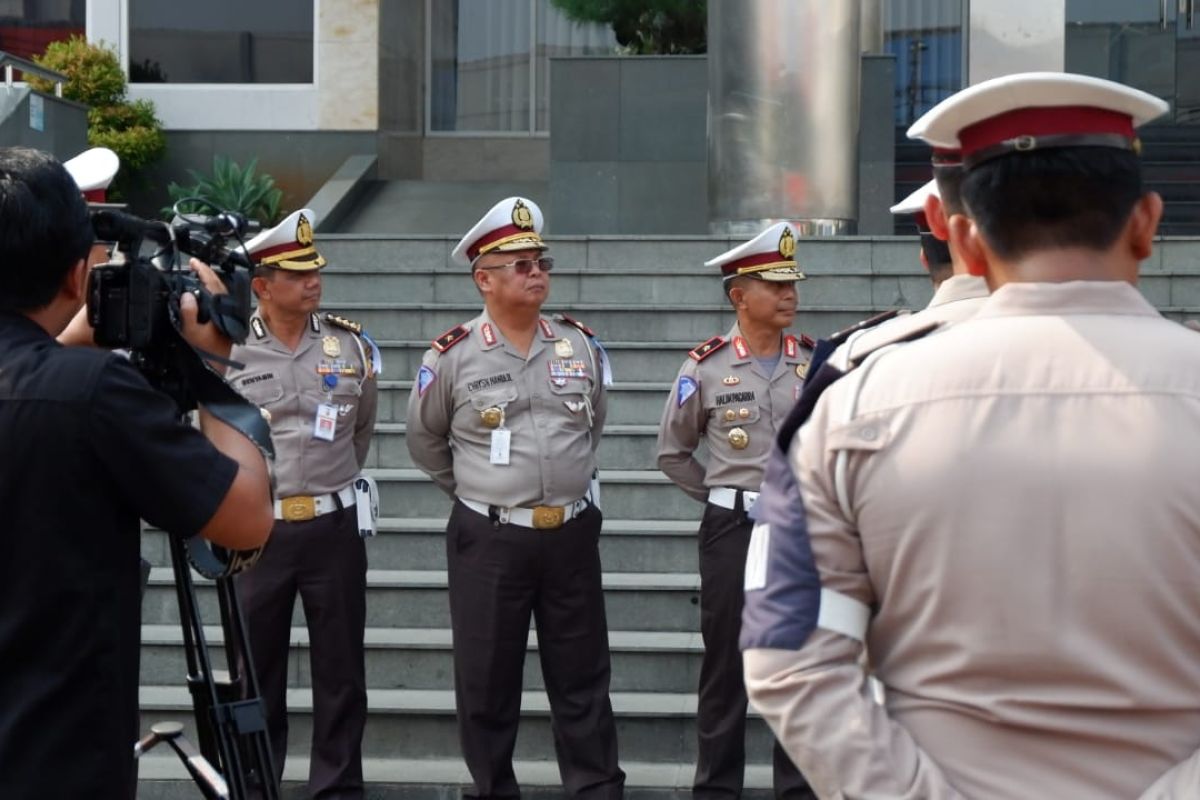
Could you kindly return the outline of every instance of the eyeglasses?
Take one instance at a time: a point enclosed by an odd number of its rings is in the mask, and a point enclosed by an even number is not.
[[[531,273],[535,266],[543,273],[550,272],[554,265],[554,259],[551,257],[542,257],[537,259],[518,259],[508,263],[485,267],[480,267],[477,269],[488,270],[494,270],[512,267],[517,274],[523,275],[527,275]]]

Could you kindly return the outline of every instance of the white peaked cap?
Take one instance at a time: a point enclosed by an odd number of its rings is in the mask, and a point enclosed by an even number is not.
[[[544,222],[542,211],[534,201],[520,197],[508,197],[493,206],[467,233],[458,243],[451,254],[452,260],[461,265],[470,267],[481,254],[532,249],[548,250],[540,235]]]

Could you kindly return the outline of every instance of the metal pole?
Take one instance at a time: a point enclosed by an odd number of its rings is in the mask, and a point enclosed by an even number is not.
[[[857,213],[857,153],[860,64],[860,0],[708,0],[709,135],[708,162],[710,230],[716,234],[749,235],[778,220],[791,220],[803,235],[853,234]]]

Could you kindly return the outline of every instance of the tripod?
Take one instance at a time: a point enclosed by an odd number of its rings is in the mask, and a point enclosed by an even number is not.
[[[275,773],[263,709],[244,624],[233,583],[233,573],[246,563],[238,563],[237,555],[212,550],[196,536],[184,543],[177,536],[169,536],[187,665],[187,684],[193,700],[199,752],[182,736],[183,726],[176,722],[157,723],[134,747],[135,759],[161,742],[167,742],[182,760],[204,796],[210,800],[278,800],[281,794]],[[222,624],[228,671],[214,672],[192,583],[191,567],[215,580]],[[250,564],[258,555],[247,557]],[[234,556],[223,560],[221,555]]]

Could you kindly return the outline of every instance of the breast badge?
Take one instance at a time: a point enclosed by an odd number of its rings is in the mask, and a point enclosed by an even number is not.
[[[722,383],[727,386],[732,386],[736,385],[740,383],[740,378],[735,375],[729,375],[722,380]]]
[[[736,412],[731,407],[730,409],[726,409],[723,415],[725,421],[734,421],[737,417]]]
[[[481,419],[484,425],[489,428],[497,428],[502,424],[504,417],[504,413],[501,408],[494,406],[482,410],[480,413]]]
[[[574,353],[573,346],[569,339],[563,338],[555,342],[555,355],[563,359],[570,358]]]
[[[795,370],[795,374],[801,379],[805,378],[808,368],[810,362],[804,362],[796,365]]]
[[[749,443],[749,436],[743,428],[737,427],[729,431],[728,438],[731,447],[736,450],[741,450],[746,448]]]
[[[325,336],[322,341],[322,349],[325,355],[334,358],[341,354],[341,349],[340,340],[335,336]]]

